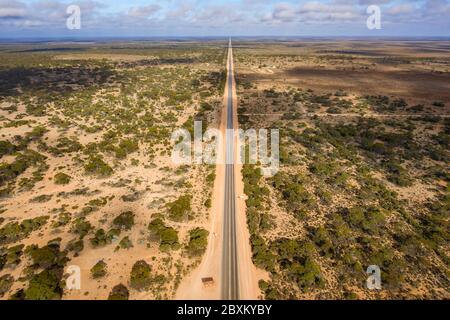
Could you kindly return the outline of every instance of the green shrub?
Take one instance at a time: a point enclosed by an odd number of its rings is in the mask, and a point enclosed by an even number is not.
[[[2,298],[11,288],[14,282],[14,278],[10,275],[7,274],[0,277],[0,298]]]
[[[80,236],[80,239],[84,238],[90,231],[93,227],[88,220],[87,222],[84,217],[83,218],[79,218],[75,220],[71,231]]]
[[[24,244],[20,244],[9,248],[6,251],[5,261],[5,265],[8,267],[13,268],[18,265],[21,261],[21,257],[23,253]]]
[[[124,195],[121,197],[124,202],[134,202],[138,201],[141,197],[142,193],[140,192],[133,192],[133,193],[125,195]]]
[[[51,195],[41,195],[36,197],[35,197],[32,199],[31,200],[32,203],[45,203],[51,200],[53,196]]]
[[[42,226],[46,224],[49,218],[48,216],[38,217],[33,219],[29,219],[23,220],[20,224],[17,222],[12,222],[6,225],[0,229],[0,244],[4,244],[18,241],[23,239],[29,236],[33,232],[39,230]]]
[[[98,156],[92,156],[85,165],[84,167],[87,174],[91,174],[101,178],[108,177],[112,175],[113,174],[113,170],[108,164],[103,161],[102,157]]]
[[[378,234],[380,230],[383,226],[385,222],[385,218],[384,213],[379,209],[374,207],[364,208],[358,207],[354,207],[350,209],[344,209],[340,211],[342,215],[349,224],[352,227],[371,234]]]
[[[100,247],[105,246],[110,244],[114,241],[113,240],[118,238],[121,232],[119,229],[112,229],[110,230],[106,233],[104,229],[100,229],[96,231],[94,238],[91,238],[90,241],[93,247]]]
[[[388,180],[402,187],[408,187],[412,185],[413,181],[409,175],[406,169],[405,169],[398,163],[394,161],[389,161],[385,163],[385,166],[388,172]]]
[[[185,195],[180,197],[176,200],[175,201],[168,204],[169,213],[169,217],[173,220],[179,222],[180,222],[187,218],[189,219],[191,214],[191,206],[192,196],[190,195]]]
[[[0,249],[0,271],[2,271],[6,264],[7,259],[5,250],[1,248]]]
[[[60,300],[62,296],[63,290],[61,286],[61,277],[62,272],[59,270],[45,270],[40,273],[32,277],[29,283],[28,287],[25,291],[25,300]]]
[[[40,248],[36,246],[32,246],[26,249],[27,252],[31,257],[35,266],[46,269],[58,262],[58,256],[59,250],[53,246],[47,246]]]
[[[25,150],[25,151],[17,155],[15,159],[12,163],[0,163],[0,185],[15,179],[17,177],[23,173],[29,168],[33,166],[41,165],[42,170],[47,167],[44,166],[46,157],[42,155],[37,152],[30,150]]]
[[[90,270],[92,278],[97,279],[104,277],[107,273],[107,264],[102,260],[98,262],[97,262]]]
[[[312,239],[318,248],[320,253],[325,256],[329,256],[333,255],[334,250],[333,248],[333,244],[330,239],[330,237],[327,231],[324,227],[321,226],[313,231],[312,234]]]
[[[57,142],[56,146],[48,147],[48,150],[52,155],[57,156],[62,156],[66,154],[73,153],[77,152],[83,149],[83,147],[76,139],[76,138],[71,139],[66,137],[59,137],[57,141]]]
[[[57,173],[54,178],[54,183],[58,185],[66,185],[70,183],[71,179],[72,178],[68,175],[64,173]]]
[[[66,250],[74,252],[75,256],[78,256],[79,253],[83,251],[84,247],[84,241],[81,239],[77,239],[79,240],[74,240],[70,241],[67,245]]]
[[[0,141],[0,157],[4,157],[2,156],[13,154],[16,150],[16,146],[10,142],[8,141]]]
[[[164,229],[166,228],[166,227],[163,220],[160,218],[156,218],[150,222],[148,228],[151,233],[157,235]]]
[[[148,289],[151,283],[151,266],[144,261],[142,260],[138,261],[133,265],[131,273],[130,282],[131,287],[137,290],[143,290]]]
[[[137,141],[135,140],[130,139],[126,139],[121,141],[115,151],[116,155],[117,158],[121,159],[125,158],[130,154],[139,150],[139,145]]]
[[[130,230],[134,225],[134,214],[132,211],[129,211],[122,213],[113,220],[113,224],[114,226],[123,230]]]
[[[267,246],[265,242],[261,237],[256,235],[252,235],[250,240],[251,240],[252,249],[253,255],[253,261],[256,266],[266,270],[270,272],[274,270],[275,264],[275,257]]]
[[[161,239],[160,242],[160,247],[161,251],[175,250],[179,248],[178,232],[173,228],[169,227],[166,227],[160,234]]]
[[[108,300],[117,300],[115,301],[124,300],[129,300],[129,292],[127,288],[127,287],[122,284],[120,284],[114,287],[109,295]]]
[[[297,283],[300,288],[306,290],[317,287],[323,287],[325,282],[324,281],[319,265],[314,262],[309,256],[303,263],[299,263],[295,262],[290,265],[287,270],[288,277]]]
[[[189,241],[187,248],[188,253],[191,255],[196,256],[201,255],[205,252],[207,247],[208,241],[209,232],[207,230],[200,228],[195,228],[197,229],[190,230],[189,235],[190,236]]]
[[[61,212],[52,224],[53,229],[54,228],[58,228],[67,225],[71,220],[71,214],[67,212]]]
[[[157,218],[150,222],[148,229],[152,235],[158,237],[160,245],[160,248],[162,251],[175,250],[179,248],[178,236],[178,232],[174,229],[170,227],[166,226],[161,218]]]
[[[119,246],[122,249],[129,249],[133,247],[133,245],[131,241],[127,235],[126,237],[125,237],[120,241]]]
[[[260,280],[259,283],[259,287],[264,294],[264,296],[265,300],[272,301],[279,300],[283,299],[283,295],[272,285],[270,283],[263,280]]]
[[[306,189],[303,185],[304,185],[304,178],[299,175],[293,176],[282,173],[278,173],[273,179],[273,185],[279,192],[280,190],[283,200],[283,206],[294,214],[298,218],[302,218],[308,211],[313,209],[316,205],[312,196]]]

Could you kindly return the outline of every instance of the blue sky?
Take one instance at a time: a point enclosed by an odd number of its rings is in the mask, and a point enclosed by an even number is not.
[[[79,0],[0,0],[0,38],[33,37],[62,37],[129,36],[240,36],[272,35],[287,36],[450,36],[450,0],[283,0],[216,0],[212,1],[200,0]],[[67,7],[71,4],[78,4],[81,9],[81,30],[66,29]],[[370,4],[378,5],[381,10],[382,30],[369,30],[366,25],[368,15],[366,11]]]

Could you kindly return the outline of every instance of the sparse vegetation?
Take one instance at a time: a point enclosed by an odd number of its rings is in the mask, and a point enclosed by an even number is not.
[[[236,52],[240,126],[246,128],[280,128],[280,170],[275,176],[268,178],[261,175],[258,165],[245,165],[242,171],[247,199],[247,218],[255,266],[269,271],[270,279],[258,283],[265,299],[380,299],[379,295],[364,288],[366,268],[373,263],[381,267],[383,282],[383,299],[441,299],[448,296],[444,291],[448,268],[448,257],[441,251],[448,247],[442,213],[449,180],[441,163],[449,158],[445,132],[448,131],[447,104],[428,99],[445,94],[440,90],[423,86],[420,94],[406,90],[399,96],[399,87],[408,88],[415,81],[400,77],[401,71],[396,71],[395,92],[391,88],[378,86],[376,78],[365,76],[365,84],[353,81],[370,68],[382,72],[384,64],[395,65],[396,70],[402,70],[406,64],[422,68],[410,53],[399,57],[376,57],[370,48],[357,49],[364,52],[364,57],[338,51],[310,54],[321,50],[317,44],[310,43],[300,46],[279,42],[275,46],[252,43],[251,50],[243,46]],[[443,79],[433,76],[427,64],[429,81],[440,84]],[[397,51],[392,46],[382,43],[386,50]],[[330,42],[331,47],[348,46]],[[435,271],[431,264],[440,266],[440,271]],[[301,86],[297,78],[301,74]]]
[[[175,128],[188,119],[204,121],[205,126],[217,120],[217,110],[221,105],[223,92],[218,89],[224,85],[223,58],[224,50],[221,44],[209,43],[150,44],[144,42],[120,48],[105,42],[93,51],[88,44],[76,51],[61,44],[61,48],[47,48],[47,44],[14,44],[0,47],[0,132],[0,197],[2,201],[0,223],[0,277],[9,273],[15,278],[2,278],[1,295],[15,299],[103,299],[110,294],[110,299],[128,299],[129,293],[125,286],[109,286],[100,264],[91,263],[92,277],[82,280],[97,283],[95,291],[62,290],[65,285],[64,267],[69,258],[84,262],[92,251],[112,252],[102,260],[108,263],[107,272],[125,279],[131,267],[129,255],[147,259],[148,248],[156,241],[160,249],[152,261],[152,266],[163,273],[153,273],[148,293],[155,299],[170,299],[192,259],[167,259],[170,251],[181,249],[179,235],[185,236],[187,231],[179,222],[197,224],[206,214],[204,195],[192,191],[200,187],[210,194],[214,178],[203,176],[204,168],[186,166],[180,171],[165,167],[172,148],[170,137]],[[141,223],[158,214],[166,219],[156,233],[144,233]],[[59,237],[64,241],[41,246],[40,239],[48,239],[50,234]],[[125,263],[121,269],[109,263],[110,259]],[[21,283],[20,289],[9,285],[10,281]],[[159,194],[153,192],[159,185],[163,188]],[[63,252],[59,247],[60,242],[65,245]]]

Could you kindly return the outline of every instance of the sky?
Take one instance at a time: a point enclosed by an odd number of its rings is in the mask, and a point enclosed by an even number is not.
[[[79,38],[88,37],[121,37],[192,36],[196,37],[211,36],[326,36],[350,37],[359,36],[450,36],[450,0],[295,0],[210,0],[79,0],[0,0],[0,38],[67,37]],[[70,15],[66,12],[69,5],[78,5],[81,13],[81,28],[72,30],[67,28],[66,21]],[[378,5],[381,13],[381,29],[369,29],[366,22],[370,15],[367,10],[370,5]]]

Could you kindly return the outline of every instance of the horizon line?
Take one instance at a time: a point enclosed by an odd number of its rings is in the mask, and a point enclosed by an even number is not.
[[[430,35],[413,36],[409,35],[356,35],[348,36],[326,35],[251,35],[238,35],[234,36],[224,35],[200,36],[178,35],[180,36],[29,36],[7,37],[0,37],[0,42],[22,42],[45,41],[51,42],[66,41],[82,42],[87,40],[91,41],[96,40],[155,40],[176,39],[180,40],[189,39],[241,39],[262,38],[271,39],[398,39],[408,40],[406,39],[450,40],[450,36]]]

